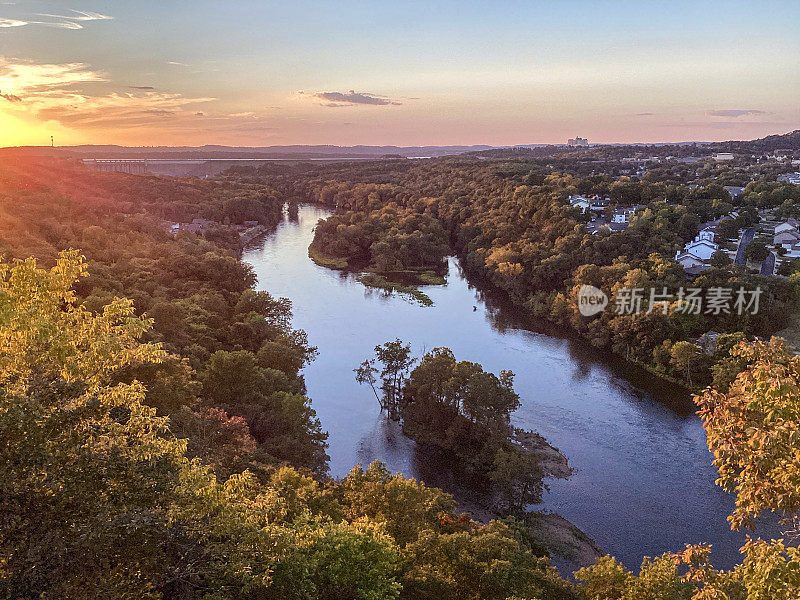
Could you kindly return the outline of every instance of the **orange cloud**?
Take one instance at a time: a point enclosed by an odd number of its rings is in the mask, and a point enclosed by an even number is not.
[[[165,118],[188,118],[194,116],[194,110],[184,110],[186,106],[212,101],[209,97],[190,98],[174,93],[167,93],[148,90],[139,90],[123,93],[89,93],[83,89],[84,85],[109,81],[104,74],[93,70],[83,63],[45,64],[7,60],[0,58],[0,86],[6,98],[12,97],[20,100],[14,102],[13,110],[16,116],[39,121],[54,121],[69,128],[86,129],[112,129],[136,127],[163,122]]]

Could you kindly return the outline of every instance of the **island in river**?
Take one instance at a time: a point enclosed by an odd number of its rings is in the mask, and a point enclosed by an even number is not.
[[[745,533],[731,531],[726,520],[735,500],[714,484],[717,476],[701,424],[688,397],[621,362],[605,360],[598,352],[579,342],[534,331],[512,307],[470,285],[455,258],[448,259],[447,285],[424,288],[435,304],[429,308],[360,284],[355,274],[320,267],[307,257],[316,222],[332,213],[318,206],[302,205],[294,219],[287,217],[260,246],[246,251],[242,259],[253,266],[261,287],[293,301],[296,326],[307,331],[320,356],[304,370],[309,393],[329,438],[330,474],[341,478],[357,463],[367,464],[378,459],[393,469],[464,498],[467,493],[449,471],[427,456],[425,450],[403,435],[398,425],[385,419],[371,392],[359,386],[351,372],[377,344],[401,336],[417,354],[442,345],[494,372],[510,368],[516,375],[515,386],[523,404],[514,414],[513,425],[538,432],[567,457],[575,473],[567,480],[552,480],[539,510],[560,514],[584,532],[605,552],[618,557],[629,568],[638,568],[642,557],[682,549],[686,543],[712,543],[715,564],[724,569],[736,564]],[[778,528],[767,522],[760,531],[767,536]]]

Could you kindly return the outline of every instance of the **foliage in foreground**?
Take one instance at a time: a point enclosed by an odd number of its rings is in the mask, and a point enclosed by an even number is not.
[[[782,541],[751,540],[743,547],[743,562],[728,573],[712,569],[705,546],[689,547],[683,552],[645,560],[636,576],[608,557],[579,572],[577,587],[562,580],[518,525],[496,521],[483,525],[455,514],[451,496],[372,464],[365,472],[357,466],[342,482],[318,481],[289,467],[274,468],[257,478],[246,471],[222,480],[198,458],[186,458],[187,441],[172,437],[166,419],[144,404],[145,388],[137,381],[120,381],[117,372],[134,364],[156,364],[166,357],[159,345],[138,341],[151,322],[135,315],[130,301],[116,298],[96,314],[77,303],[73,287],[87,270],[75,251],[63,253],[52,270],[39,270],[34,260],[0,264],[0,542],[0,594],[14,598],[237,598],[341,599],[348,598],[537,599],[643,600],[664,599],[795,600],[800,597],[800,550]],[[800,360],[776,342],[740,345],[733,353],[749,364],[725,394],[709,389],[698,400],[723,485],[737,493],[736,527],[768,509],[796,516],[800,483],[800,453],[797,442],[800,425]],[[438,353],[448,371],[451,357]]]
[[[709,562],[709,546],[689,546],[682,552],[644,560],[638,576],[633,575],[611,557],[604,557],[593,566],[577,572],[576,577],[584,583],[583,591],[590,600],[676,600],[797,600],[800,596],[800,547],[789,545],[799,537],[796,527],[800,505],[800,356],[793,355],[782,340],[774,339],[770,342],[741,343],[731,351],[732,357],[744,360],[747,366],[735,379],[727,394],[711,387],[695,398],[719,475],[718,484],[736,494],[736,509],[729,519],[734,529],[752,525],[755,518],[767,510],[786,517],[787,527],[794,523],[795,531],[788,531],[786,540],[749,539],[742,549],[743,561],[729,572],[716,571]]]
[[[166,356],[158,344],[138,342],[151,321],[135,316],[131,301],[116,298],[96,314],[77,303],[73,285],[86,274],[86,266],[76,251],[62,253],[53,270],[40,270],[33,259],[0,266],[0,539],[0,595],[15,598],[332,598],[505,598],[510,594],[543,599],[576,598],[574,587],[560,579],[545,557],[538,556],[522,531],[498,521],[483,525],[454,514],[452,497],[390,472],[376,462],[365,472],[358,467],[342,482],[321,482],[286,466],[256,478],[247,471],[219,481],[212,468],[186,456],[187,441],[172,436],[166,419],[144,404],[145,389],[138,381],[120,382],[116,372],[133,364],[156,364]]]

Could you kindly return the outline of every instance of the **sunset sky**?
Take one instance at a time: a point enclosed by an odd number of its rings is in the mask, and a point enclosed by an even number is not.
[[[561,143],[577,134],[594,142],[623,142],[749,139],[800,128],[800,7],[798,0],[660,2],[564,1],[525,2],[363,1],[105,1],[0,1],[0,145],[47,145],[51,134],[60,145],[83,143],[141,145],[399,144],[404,145]]]

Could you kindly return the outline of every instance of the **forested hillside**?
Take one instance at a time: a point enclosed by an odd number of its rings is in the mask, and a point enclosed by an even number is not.
[[[305,393],[302,368],[315,354],[304,333],[291,328],[291,302],[253,290],[253,272],[239,260],[237,222],[253,219],[274,226],[285,196],[326,187],[307,179],[183,181],[90,172],[73,164],[5,161],[0,171],[0,414],[0,592],[7,598],[325,599],[580,600],[726,598],[733,600],[796,600],[800,586],[800,554],[790,541],[752,541],[744,548],[743,563],[729,573],[714,570],[702,545],[644,561],[640,574],[633,575],[609,557],[578,573],[576,584],[560,577],[541,548],[514,517],[483,524],[457,513],[451,496],[388,471],[377,462],[336,482],[326,477],[325,435]],[[547,260],[552,246],[601,255],[594,246],[583,247],[576,217],[559,199],[571,179],[556,176],[535,193],[486,170],[453,166],[439,174],[410,168],[399,173],[420,192],[392,191],[398,205],[432,218],[476,269],[482,259],[487,277],[526,303],[523,285],[544,285],[557,298],[558,277],[580,266],[570,253]],[[800,418],[800,360],[777,343],[738,343],[730,358],[744,367],[726,392],[710,389],[697,399],[724,486],[738,496],[732,525],[744,526],[762,511],[799,512],[797,434]],[[508,372],[496,376],[439,348],[410,373],[407,388],[409,429],[443,445],[437,414],[446,415],[452,427],[475,431],[503,428],[518,401]],[[386,200],[367,191],[374,182],[353,182],[329,196],[342,207],[359,213]],[[202,233],[170,232],[169,222],[201,217],[217,223]],[[652,235],[667,247],[678,233],[653,217],[637,235]],[[636,267],[607,265],[625,272],[652,261],[656,275],[665,265],[630,251]],[[475,400],[492,394],[498,414]],[[398,235],[399,246],[418,243]]]
[[[512,594],[572,599],[577,592],[551,568],[543,550],[518,526],[496,522],[484,526],[454,512],[453,498],[373,465],[364,473],[358,466],[342,483],[327,480],[326,437],[305,394],[301,369],[315,354],[304,332],[291,328],[291,302],[253,290],[254,274],[238,258],[230,224],[249,218],[274,226],[282,207],[269,186],[210,181],[183,181],[92,172],[76,165],[26,160],[0,166],[2,222],[2,366],[0,430],[3,439],[0,552],[0,587],[11,597],[111,598],[137,596],[160,598],[384,598],[398,597],[504,598]],[[219,224],[202,235],[169,232],[170,221],[200,217]]]
[[[539,174],[537,163],[517,162],[475,163],[448,159],[413,165],[358,165],[311,168],[305,173],[280,174],[273,169],[240,172],[241,181],[265,181],[293,199],[321,203],[336,209],[335,214],[319,224],[311,249],[316,253],[378,271],[438,268],[448,246],[474,278],[486,281],[532,315],[571,331],[596,347],[609,350],[695,390],[712,383],[725,389],[743,364],[728,357],[730,346],[747,337],[768,336],[785,327],[798,304],[796,280],[756,277],[724,258],[698,277],[688,281],[682,267],[672,259],[676,251],[695,236],[701,223],[729,215],[735,208],[728,193],[710,172],[707,185],[690,188],[659,172],[640,181],[599,175],[584,177],[561,173]],[[694,313],[650,302],[649,290],[675,290],[692,287],[705,296],[717,289],[762,290],[757,312],[731,310]],[[780,206],[788,215],[800,202],[795,185],[758,181],[747,185],[736,218],[723,219],[722,227],[735,231],[757,220],[757,209]],[[642,206],[625,231],[590,233],[585,230],[586,217],[566,200],[576,193],[608,195],[613,206]],[[636,315],[611,308],[589,320],[579,313],[576,295],[584,284],[612,293],[634,288],[646,291]],[[710,331],[723,333],[713,353],[705,353],[691,341]]]

